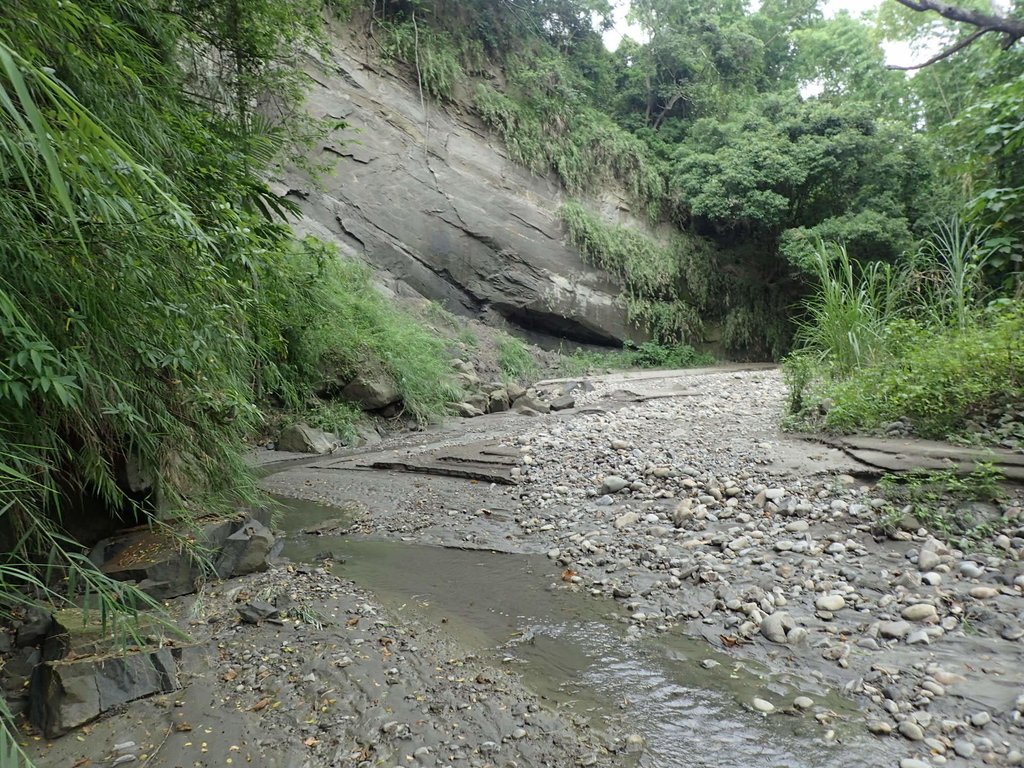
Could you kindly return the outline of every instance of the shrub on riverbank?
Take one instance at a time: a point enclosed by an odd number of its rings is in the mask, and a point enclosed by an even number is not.
[[[1024,302],[1008,298],[983,303],[982,269],[985,254],[971,231],[956,224],[947,226],[901,269],[876,263],[864,266],[852,261],[840,247],[819,245],[813,265],[819,288],[807,301],[805,320],[800,333],[801,349],[785,361],[785,371],[794,421],[800,426],[846,432],[879,429],[905,419],[917,435],[928,438],[962,437],[973,441],[1018,443],[1024,429],[988,429],[996,422],[1020,424],[1024,397]]]
[[[994,412],[1001,417],[1024,406],[1024,306],[1016,304],[991,308],[965,328],[931,328],[909,321],[889,326],[885,338],[887,354],[876,362],[856,369],[848,376],[829,385],[824,392],[834,401],[825,418],[826,427],[840,431],[876,429],[899,419],[908,418],[918,436],[929,438],[942,438],[966,432],[978,432]]]
[[[309,240],[291,250],[278,269],[269,273],[263,289],[264,351],[268,362],[267,385],[293,409],[302,409],[325,378],[349,380],[368,368],[379,368],[394,381],[407,413],[421,422],[435,421],[447,414],[450,403],[459,401],[460,392],[453,382],[453,373],[444,340],[394,304],[374,287],[370,271],[365,266],[339,258],[333,249],[317,241]]]
[[[716,362],[713,356],[705,352],[700,352],[685,344],[667,346],[651,342],[645,342],[639,345],[627,343],[623,350],[603,352],[579,349],[569,355],[563,355],[559,364],[560,373],[565,376],[580,376],[605,370],[658,369],[677,369],[710,366]]]

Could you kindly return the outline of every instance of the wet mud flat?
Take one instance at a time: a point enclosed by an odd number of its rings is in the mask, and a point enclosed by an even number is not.
[[[787,673],[775,674],[762,664],[742,661],[713,649],[704,640],[665,635],[641,639],[628,636],[629,619],[618,606],[588,596],[547,557],[440,548],[400,542],[346,537],[299,537],[290,539],[285,554],[297,559],[309,558],[314,550],[327,546],[336,559],[335,571],[372,590],[385,607],[412,625],[441,627],[459,645],[518,679],[544,704],[573,723],[597,729],[614,764],[631,764],[630,754],[643,766],[788,766],[877,765],[885,753],[863,737],[861,710],[820,681]],[[753,698],[777,702],[779,710],[770,718],[750,705]],[[845,748],[852,743],[859,746],[854,756]]]
[[[293,768],[306,766],[487,765],[610,765],[624,745],[551,709],[519,682],[518,676],[458,644],[428,623],[404,623],[366,592],[322,568],[298,564],[277,566],[268,572],[209,587],[201,595],[174,600],[171,608],[195,640],[181,655],[181,691],[140,701],[56,741],[29,740],[29,750],[41,766],[138,765],[189,767],[254,765]],[[254,602],[274,605],[280,614],[254,624],[241,621],[238,610]]]

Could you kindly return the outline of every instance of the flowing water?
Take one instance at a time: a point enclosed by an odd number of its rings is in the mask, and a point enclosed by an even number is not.
[[[876,743],[863,736],[862,715],[850,701],[810,680],[770,673],[764,668],[714,651],[706,641],[669,633],[647,633],[639,640],[629,637],[620,611],[605,599],[595,599],[567,588],[556,565],[545,557],[447,549],[400,542],[300,534],[301,529],[326,519],[344,517],[345,511],[300,501],[281,500],[287,510],[282,525],[290,534],[283,554],[297,561],[309,561],[332,552],[338,573],[373,593],[383,604],[409,619],[439,625],[464,648],[520,673],[523,682],[550,705],[590,719],[595,726],[614,725],[617,731],[641,733],[647,744],[639,765],[664,768],[730,765],[748,768],[808,768],[874,766],[888,762]],[[751,699],[760,696],[785,711],[799,694],[811,697],[815,705],[809,713],[761,715],[750,708]],[[815,721],[815,712],[835,713],[827,726]],[[826,741],[825,733],[833,728],[836,740]]]

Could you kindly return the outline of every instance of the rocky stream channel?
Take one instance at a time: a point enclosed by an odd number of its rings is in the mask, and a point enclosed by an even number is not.
[[[508,412],[461,421],[352,452],[309,458],[264,451],[265,487],[283,502],[275,526],[285,533],[284,549],[269,570],[212,584],[168,604],[192,639],[180,651],[175,689],[137,701],[61,739],[28,742],[40,766],[144,764],[188,768],[247,764],[288,768],[324,766],[747,766],[758,767],[1024,765],[1024,493],[1008,485],[1001,501],[960,510],[988,524],[985,537],[970,553],[955,549],[907,515],[880,526],[887,503],[876,484],[881,463],[944,465],[941,447],[824,445],[780,433],[785,391],[778,370],[757,367],[614,375],[566,385],[575,407],[542,416]],[[1012,469],[1020,455],[996,457]]]

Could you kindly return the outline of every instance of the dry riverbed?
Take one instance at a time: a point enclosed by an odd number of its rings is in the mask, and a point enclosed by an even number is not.
[[[280,523],[289,533],[285,561],[268,572],[208,587],[200,595],[173,601],[172,610],[196,641],[182,652],[182,691],[144,701],[56,742],[31,744],[42,766],[141,764],[160,766],[507,766],[897,766],[1024,765],[1024,527],[1021,493],[1011,488],[1001,505],[976,508],[971,514],[991,516],[992,530],[976,552],[961,553],[905,519],[890,535],[879,532],[881,495],[864,466],[836,450],[780,434],[784,390],[777,370],[754,368],[604,376],[567,412],[534,418],[508,413],[459,422],[376,447],[374,456],[415,466],[418,457],[494,445],[519,457],[511,483],[366,468],[373,460],[327,457],[276,466],[263,484],[291,501]],[[238,608],[268,602],[280,615],[252,624],[240,620]]]
[[[607,376],[568,413],[535,419],[503,414],[423,437],[405,449],[410,456],[449,443],[497,440],[522,454],[517,485],[507,486],[450,478],[391,474],[336,468],[296,468],[268,478],[268,487],[278,493],[317,500],[347,509],[356,518],[355,533],[447,546],[545,554],[586,595],[617,601],[624,609],[630,637],[679,634],[704,637],[712,647],[781,671],[800,672],[847,696],[859,706],[860,728],[883,746],[890,764],[911,768],[947,764],[1024,764],[1024,521],[1021,491],[1010,488],[1001,504],[973,508],[971,514],[988,516],[993,531],[970,554],[952,548],[928,530],[905,519],[894,533],[881,534],[878,523],[885,501],[866,468],[838,451],[784,436],[778,431],[785,393],[777,370],[755,370]],[[748,706],[776,718],[794,710],[794,703],[749,691]],[[812,700],[805,717],[818,719],[821,739],[840,738],[828,711]],[[860,761],[851,747],[850,764],[877,765],[875,756]]]

